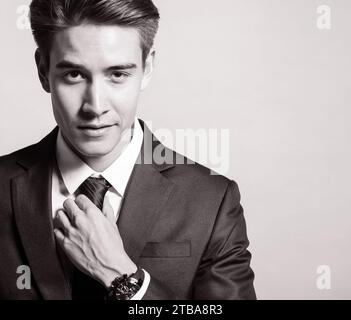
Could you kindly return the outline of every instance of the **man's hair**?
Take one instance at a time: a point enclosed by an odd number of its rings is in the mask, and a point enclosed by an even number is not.
[[[151,0],[32,0],[30,7],[30,19],[33,36],[48,67],[53,36],[58,32],[67,28],[87,23],[102,25],[115,25],[136,28],[139,33],[142,52],[142,58],[144,63],[153,45],[154,39],[158,29],[159,19],[159,14],[158,10]]]

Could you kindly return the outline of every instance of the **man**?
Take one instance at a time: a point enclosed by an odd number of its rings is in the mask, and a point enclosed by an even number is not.
[[[39,143],[0,158],[0,220],[0,262],[0,299],[11,299],[251,299],[255,299],[245,223],[237,184],[222,176],[210,175],[210,170],[197,164],[187,164],[187,160],[162,146],[141,120],[136,119],[136,110],[140,91],[146,87],[152,75],[154,54],[153,40],[158,28],[159,12],[150,0],[33,0],[30,9],[31,26],[38,48],[35,54],[39,77],[44,90],[51,94],[54,114],[58,127]],[[29,287],[18,288],[18,266],[29,266],[31,281]]]

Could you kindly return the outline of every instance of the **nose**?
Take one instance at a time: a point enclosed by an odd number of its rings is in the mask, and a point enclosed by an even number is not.
[[[104,91],[102,85],[97,81],[92,81],[87,87],[86,89],[84,101],[83,105],[82,110],[85,114],[90,116],[93,117],[98,117],[107,112],[108,112],[107,104],[106,104],[104,96]]]

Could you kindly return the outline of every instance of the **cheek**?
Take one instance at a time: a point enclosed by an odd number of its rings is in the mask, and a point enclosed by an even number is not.
[[[129,84],[121,88],[114,90],[111,96],[111,104],[113,108],[119,115],[121,117],[125,120],[127,120],[134,117],[140,93],[140,82],[134,82]]]
[[[67,87],[63,86],[57,86],[52,92],[51,96],[52,100],[52,103],[56,120],[66,123],[66,124],[72,121],[76,116],[78,114],[81,102],[80,96],[78,90],[73,90]]]
[[[136,114],[138,98],[137,97],[129,95],[125,100],[122,106],[120,105],[119,111],[119,116],[122,121],[121,123],[122,125],[122,130],[124,130],[130,128],[133,123]]]

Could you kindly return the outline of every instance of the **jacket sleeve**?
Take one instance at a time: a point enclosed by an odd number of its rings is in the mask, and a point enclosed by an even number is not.
[[[209,242],[200,262],[193,284],[193,293],[192,298],[196,300],[204,299],[205,300],[216,299],[231,300],[256,299],[256,296],[253,284],[254,274],[250,266],[251,254],[247,249],[249,242],[247,236],[246,225],[243,213],[243,209],[240,203],[240,193],[237,185],[233,180],[229,184],[220,207]]]
[[[147,290],[145,294],[142,299],[143,300],[161,300],[159,299],[166,300],[178,300],[179,298],[174,291],[163,284],[160,280],[153,276],[152,276]]]
[[[238,187],[234,181],[230,181],[228,185],[218,210],[215,222],[208,242],[197,269],[192,285],[192,289],[190,299],[195,300],[243,300],[256,299],[255,291],[253,286],[254,274],[250,267],[251,253],[247,250],[249,243],[247,236],[245,218],[244,220],[243,209],[240,203],[240,195]],[[151,281],[143,299],[148,300],[174,300],[179,299],[176,291],[166,285],[159,279],[155,275],[151,275]]]

